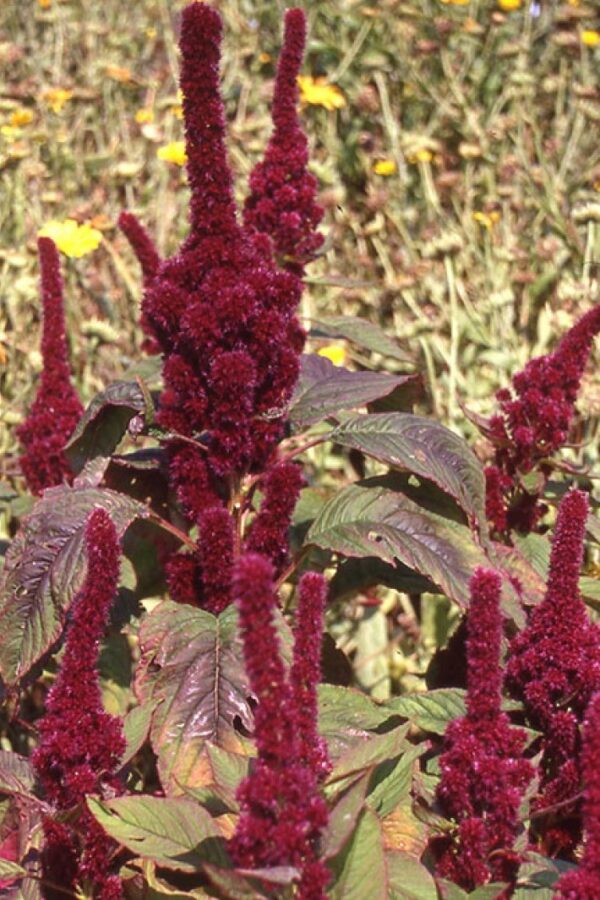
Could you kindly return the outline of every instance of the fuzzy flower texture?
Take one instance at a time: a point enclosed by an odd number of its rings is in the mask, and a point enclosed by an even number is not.
[[[297,900],[324,900],[329,871],[318,858],[319,834],[327,822],[327,807],[317,788],[330,769],[325,743],[317,734],[317,685],[320,679],[320,651],[326,593],[325,580],[317,573],[305,573],[299,584],[299,600],[292,666],[288,677],[283,662],[273,616],[278,603],[273,586],[273,566],[259,554],[248,553],[240,558],[235,568],[234,591],[239,611],[245,666],[253,693],[258,701],[255,716],[257,759],[251,773],[242,784],[238,796],[241,808],[240,819],[230,846],[231,854],[238,865],[251,868],[287,865],[300,869]]]
[[[73,477],[64,452],[64,447],[84,410],[71,383],[63,304],[63,289],[58,252],[54,243],[49,237],[39,237],[38,248],[41,271],[41,287],[43,310],[42,352],[43,366],[39,385],[34,402],[25,421],[17,428],[17,435],[24,449],[20,460],[21,468],[28,487],[35,494],[40,494],[46,488],[57,485]]]
[[[485,433],[495,446],[495,462],[486,469],[487,491],[486,504],[488,517],[497,531],[503,533],[510,529],[526,532],[533,530],[544,509],[539,502],[539,494],[526,491],[519,483],[519,476],[528,474],[536,468],[546,477],[551,470],[544,462],[563,446],[567,439],[581,380],[595,337],[600,331],[600,305],[584,315],[563,337],[552,353],[532,359],[512,380],[512,391],[503,388],[495,394],[500,404],[500,413],[491,418]]]
[[[534,773],[533,766],[523,758],[526,736],[522,730],[511,727],[506,713],[501,711],[502,672],[500,665],[501,634],[500,577],[493,571],[477,569],[471,581],[471,601],[468,622],[467,663],[467,715],[451,723],[445,734],[445,749],[440,758],[441,778],[437,795],[443,813],[457,824],[454,835],[435,839],[432,847],[437,859],[437,873],[469,891],[490,881],[514,882],[520,856],[512,849],[518,833],[518,809],[523,795]]]
[[[76,819],[67,821],[47,815],[43,822],[45,842],[42,854],[43,875],[48,882],[64,889],[45,888],[45,896],[51,900],[64,896],[64,891],[88,886],[100,900],[119,900],[122,896],[121,879],[111,872],[112,857],[117,847],[85,807],[85,797],[90,794],[111,795],[122,792],[122,787],[115,775],[125,747],[121,721],[104,711],[97,668],[100,642],[105,630],[112,602],[116,593],[119,573],[119,543],[114,526],[105,510],[97,509],[88,518],[85,534],[89,571],[83,586],[74,601],[72,619],[67,631],[64,656],[58,676],[48,695],[45,715],[39,722],[40,743],[33,756],[33,764],[47,801],[58,814],[76,809]]]
[[[182,70],[181,75],[190,197],[190,233],[175,257],[161,261],[144,229],[129,212],[119,220],[142,265],[145,289],[141,318],[150,348],[162,353],[164,385],[157,421],[173,435],[169,445],[169,477],[183,510],[199,533],[196,553],[175,555],[168,564],[169,589],[176,600],[197,604],[217,614],[232,601],[233,549],[240,529],[231,511],[233,494],[248,473],[265,475],[265,501],[255,521],[247,550],[264,553],[280,569],[286,556],[285,535],[302,482],[296,466],[276,462],[276,447],[284,434],[287,405],[298,376],[305,334],[294,313],[301,295],[303,268],[322,240],[315,230],[323,211],[315,204],[316,180],[306,171],[307,143],[297,119],[297,77],[303,54],[306,28],[304,11],[295,8],[286,13],[283,49],[277,71],[273,109],[274,130],[263,162],[252,172],[243,225],[238,221],[225,145],[225,117],[219,89],[219,67],[222,26],[218,12],[199,2],[184,9],[181,33]],[[212,570],[210,559],[220,559],[219,573]]]
[[[534,820],[534,830],[546,853],[568,858],[579,842],[581,829],[579,793],[582,779],[580,726],[592,694],[600,688],[600,627],[590,621],[579,588],[579,578],[583,557],[583,544],[589,502],[585,493],[574,489],[561,500],[553,541],[546,594],[542,603],[533,610],[526,628],[512,640],[507,671],[507,685],[512,695],[523,702],[529,723],[542,733],[541,744],[542,749],[540,794],[535,805],[538,813]]]

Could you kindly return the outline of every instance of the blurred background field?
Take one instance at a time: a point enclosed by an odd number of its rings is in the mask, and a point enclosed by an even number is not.
[[[326,239],[322,256],[311,266],[302,314],[316,319],[341,314],[366,317],[396,337],[407,359],[396,367],[422,373],[427,388],[418,408],[468,435],[483,458],[486,451],[463,414],[462,404],[483,415],[492,411],[494,391],[532,356],[550,348],[576,317],[598,301],[600,253],[600,15],[595,3],[510,0],[318,1],[305,4],[310,20],[310,39],[302,84],[303,118],[312,146],[312,168],[320,181]],[[140,215],[165,255],[175,250],[186,229],[187,194],[182,156],[183,126],[176,79],[179,0],[103,0],[3,0],[0,9],[0,449],[3,479],[13,479],[18,450],[13,432],[33,396],[40,365],[37,232],[50,221],[73,219],[98,231],[99,247],[77,258],[63,257],[75,379],[85,402],[128,367],[139,354],[138,308],[141,285],[137,263],[115,224],[124,207]],[[247,175],[264,148],[270,129],[269,102],[280,39],[283,2],[225,0],[215,4],[225,19],[223,86],[229,124],[229,147],[239,198],[243,200]],[[598,351],[580,396],[582,450],[572,452],[581,463],[597,461],[600,414]],[[338,350],[350,365],[379,365],[377,356],[356,358],[341,341]],[[408,620],[396,633],[417,645]],[[386,628],[369,646],[390,647]],[[314,459],[312,463],[339,469],[339,460]]]

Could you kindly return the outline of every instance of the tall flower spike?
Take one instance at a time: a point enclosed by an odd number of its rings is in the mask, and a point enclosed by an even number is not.
[[[33,755],[33,765],[48,800],[58,812],[83,804],[88,793],[121,792],[121,785],[115,775],[125,746],[121,720],[104,712],[97,668],[100,643],[117,589],[119,573],[119,543],[114,526],[105,510],[97,509],[89,517],[85,532],[88,561],[88,573],[83,586],[74,601],[72,620],[67,632],[64,655],[58,676],[48,695],[45,715],[39,722],[40,743]],[[117,847],[83,805],[78,822],[77,833],[66,833],[62,824],[47,821],[44,831],[53,851],[45,854],[45,877],[57,884],[73,881],[73,867],[76,860],[78,880],[90,880],[106,899],[121,897],[120,878],[109,874],[111,857]]]
[[[560,449],[567,439],[581,380],[595,337],[600,330],[600,306],[596,306],[580,318],[564,336],[552,353],[532,359],[512,380],[512,392],[503,388],[496,395],[500,405],[500,413],[492,417],[486,434],[496,447],[494,464],[486,469],[487,489],[487,515],[500,533],[510,527],[526,533],[532,530],[543,511],[537,494],[530,494],[519,486],[519,474],[527,474],[537,465],[546,476],[549,472],[543,461]]]
[[[263,484],[264,495],[258,512],[250,528],[246,542],[247,551],[262,553],[271,560],[278,574],[285,564],[289,553],[289,539],[288,534],[293,514],[304,480],[301,467],[294,462],[280,462],[273,465],[268,471]]]
[[[518,809],[524,792],[533,775],[531,764],[522,757],[526,733],[510,726],[507,716],[501,710],[501,677],[500,658],[501,643],[500,578],[496,572],[478,568],[471,579],[471,599],[468,617],[467,660],[468,664],[467,715],[451,723],[445,734],[445,748],[440,758],[441,776],[437,796],[444,814],[457,823],[456,834],[433,841],[433,849],[438,859],[437,870],[440,876],[448,878],[468,891],[491,880],[514,881],[519,859],[513,847],[518,831]]]
[[[275,251],[288,269],[302,274],[303,267],[322,243],[323,237],[316,230],[324,211],[315,201],[317,181],[307,170],[308,156],[308,143],[298,119],[297,109],[299,94],[297,79],[303,59],[306,36],[306,18],[303,9],[295,8],[287,11],[285,18],[284,39],[276,76],[272,112],[274,129],[263,161],[257,164],[250,176],[250,192],[244,208],[244,222],[247,227],[269,234],[274,243]]]
[[[317,858],[317,845],[320,832],[327,822],[327,808],[319,793],[316,774],[302,762],[296,709],[281,655],[273,617],[276,601],[273,585],[273,569],[269,561],[257,554],[246,554],[239,559],[234,574],[234,593],[239,612],[239,622],[243,643],[245,667],[252,692],[258,701],[255,713],[255,737],[258,756],[250,775],[243,781],[238,793],[241,811],[235,834],[230,844],[232,857],[238,865],[253,868],[282,865],[298,867],[301,874],[297,896],[305,900],[322,900],[328,877],[326,868]]]
[[[72,479],[72,473],[63,450],[84,409],[71,382],[64,314],[63,285],[57,248],[51,239],[41,236],[37,241],[41,271],[41,288],[43,309],[42,340],[41,346],[43,365],[39,388],[26,420],[17,429],[17,435],[24,449],[20,462],[28,487],[35,494],[40,494],[44,489]]]
[[[532,611],[527,627],[512,641],[507,673],[507,684],[513,696],[523,702],[531,725],[542,732],[541,793],[537,807],[558,806],[558,813],[547,818],[536,817],[536,828],[546,844],[547,852],[564,854],[573,850],[579,839],[578,819],[576,797],[580,780],[579,757],[580,745],[579,726],[592,693],[600,688],[600,629],[590,621],[579,588],[579,578],[583,557],[583,544],[588,508],[587,494],[574,489],[561,500],[552,545],[546,594],[541,604]]]
[[[187,156],[187,168],[191,191],[190,209],[191,231],[185,246],[189,248],[198,240],[208,235],[223,236],[238,230],[233,192],[231,172],[228,164],[225,143],[225,115],[220,93],[219,72],[222,25],[220,15],[205,3],[192,3],[183,10],[180,42],[182,57],[180,84],[182,92]]]
[[[318,775],[319,780],[324,780],[331,770],[326,744],[317,732],[318,714],[317,688],[321,678],[321,646],[324,627],[324,616],[327,593],[327,583],[323,576],[314,572],[306,572],[300,580],[298,591],[299,596],[294,633],[294,649],[290,678],[300,746],[300,755],[304,764]]]
[[[151,280],[156,274],[159,268],[161,260],[154,244],[148,233],[136,216],[131,213],[124,211],[119,215],[118,225],[128,240],[141,266],[144,281]]]
[[[600,896],[600,766],[599,762],[600,744],[600,692],[596,692],[592,698],[586,712],[583,733],[582,763],[584,786],[583,815],[584,831],[584,853],[578,869],[570,871],[563,875],[555,887],[555,899],[560,900],[591,900]]]

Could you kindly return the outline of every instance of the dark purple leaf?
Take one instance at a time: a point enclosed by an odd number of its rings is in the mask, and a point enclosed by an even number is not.
[[[403,362],[413,362],[411,356],[405,351],[400,348],[395,338],[389,336],[378,326],[362,318],[350,316],[337,316],[321,320],[312,320],[311,331],[311,337],[343,338],[360,347]]]
[[[77,425],[66,447],[67,456],[74,471],[79,472],[89,459],[99,456],[108,457],[113,453],[123,437],[131,420],[137,415],[146,411],[147,399],[136,381],[118,381],[111,384],[91,401]]]
[[[0,585],[0,672],[8,685],[16,685],[61,635],[66,614],[85,577],[84,529],[88,515],[95,508],[104,508],[110,515],[121,537],[133,520],[147,514],[143,504],[110,490],[90,487],[78,489],[64,485],[46,490],[31,512],[23,521],[22,527],[8,551]]]
[[[434,482],[437,486],[454,498],[472,521],[476,522],[484,533],[487,529],[485,514],[485,481],[482,466],[464,440],[459,436],[435,421],[407,413],[381,413],[349,416],[335,431],[332,439],[343,446],[355,449],[396,468],[408,471]]]
[[[321,421],[343,410],[355,409],[390,394],[403,386],[411,386],[415,379],[414,375],[394,375],[376,372],[355,372],[336,366],[327,358],[316,355],[304,355],[302,362],[302,368],[299,380],[290,403],[288,416],[295,429],[302,429]]]

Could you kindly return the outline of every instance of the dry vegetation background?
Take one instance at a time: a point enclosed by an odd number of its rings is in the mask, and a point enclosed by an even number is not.
[[[493,392],[532,356],[548,349],[577,316],[598,301],[600,250],[600,20],[595,3],[504,0],[426,0],[422,2],[319,0],[305,4],[310,17],[310,42],[304,74],[324,82],[307,83],[303,116],[313,150],[312,169],[321,182],[327,240],[322,257],[311,267],[303,313],[313,319],[342,314],[366,317],[397,338],[406,358],[397,368],[422,372],[427,387],[418,407],[476,439],[461,405],[481,414],[493,409]],[[63,259],[75,379],[85,402],[137,359],[141,337],[136,324],[141,285],[137,263],[114,224],[123,207],[138,213],[165,254],[174,251],[186,230],[184,170],[157,152],[184,137],[176,79],[179,0],[1,0],[0,13],[0,447],[3,501],[19,486],[14,431],[32,397],[40,365],[36,233],[48,220],[74,218],[103,232],[99,248],[79,259]],[[269,101],[279,45],[283,2],[225,0],[216,4],[226,23],[223,74],[231,156],[241,200],[249,171],[265,145],[270,126]],[[351,631],[364,661],[363,681],[385,695],[391,678],[423,670],[418,658],[394,674],[389,647],[412,641],[411,622],[363,614],[358,619],[372,618],[366,651]],[[578,402],[587,423],[578,436],[582,446],[571,451],[574,463],[597,461],[600,417],[600,381],[597,352]],[[343,479],[343,459],[314,457],[325,478]],[[360,354],[341,343],[349,365],[381,366],[378,354]]]

